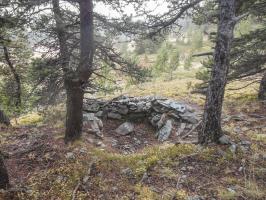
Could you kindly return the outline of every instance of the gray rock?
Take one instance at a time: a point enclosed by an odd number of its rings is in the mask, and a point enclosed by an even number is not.
[[[194,196],[188,196],[187,200],[204,200],[204,198],[200,196],[196,195]]]
[[[189,123],[193,124],[197,124],[198,123],[198,119],[197,119],[195,114],[194,113],[186,112],[185,113],[178,115],[182,118],[181,119]]]
[[[226,152],[219,148],[218,151],[218,153],[222,156],[226,156]]]
[[[87,114],[83,114],[83,122],[85,123],[95,121],[98,125],[101,130],[103,128],[103,124],[101,120],[93,113],[85,113]]]
[[[122,169],[121,173],[124,175],[128,176],[129,177],[134,176],[132,169],[128,168],[124,168],[126,169]]]
[[[187,175],[182,175],[179,180],[179,183],[183,184],[182,183],[186,182],[186,181],[188,177]]]
[[[171,133],[173,126],[172,127],[172,122],[171,120],[167,120],[165,125],[157,132],[158,138],[158,140],[162,142],[168,139]]]
[[[68,178],[67,177],[62,175],[58,175],[56,179],[56,182],[60,183],[65,182],[66,182]]]
[[[189,170],[193,170],[196,169],[192,166],[188,166],[187,169]]]
[[[65,156],[66,158],[70,160],[74,160],[75,158],[75,156],[73,152],[68,152]]]
[[[167,108],[156,105],[154,105],[152,106],[153,110],[154,110],[159,113],[165,113],[169,111],[169,109]]]
[[[103,117],[103,111],[98,111],[96,114],[95,112],[95,116],[98,117]]]
[[[232,193],[236,193],[236,191],[232,188],[230,187],[226,189],[228,190],[228,191]]]
[[[150,177],[148,175],[146,171],[143,175],[141,180],[139,181],[142,183]]]
[[[85,154],[88,152],[87,148],[83,147],[79,150],[80,153]]]
[[[116,147],[118,145],[118,141],[114,139],[111,141],[111,146],[114,147]]]
[[[129,144],[124,145],[122,147],[123,149],[129,151],[127,150],[134,151],[133,146]]]
[[[184,131],[186,127],[186,123],[181,123],[179,128],[178,129],[176,133],[177,136],[180,136]]]
[[[92,104],[87,104],[85,109],[90,112],[98,112],[100,108],[99,104],[97,102]]]
[[[120,114],[112,112],[111,112],[107,114],[107,117],[111,119],[115,119],[119,120],[123,118],[122,117]]]
[[[146,102],[140,102],[136,104],[137,106],[137,110],[136,108],[135,112],[145,112],[150,108],[146,106]]]
[[[157,122],[161,119],[161,115],[159,114],[157,114],[153,116],[150,121],[153,126],[156,127],[157,126]]]
[[[84,122],[83,120],[83,125],[89,128],[88,131],[94,133],[98,136],[102,138],[103,136],[102,132],[100,131],[103,129],[103,125],[102,121],[98,118],[96,117],[94,113],[88,113],[86,114],[83,115]]]
[[[245,146],[250,146],[252,143],[249,141],[242,141],[238,144]]]
[[[128,114],[129,110],[127,106],[125,105],[118,105],[117,112],[120,114],[124,115]]]
[[[186,106],[182,104],[181,104],[169,99],[165,100],[156,100],[155,103],[156,107],[154,108],[158,111],[165,112],[167,110],[172,110],[176,111],[180,113],[184,113],[186,110]]]
[[[161,117],[159,121],[157,122],[156,127],[156,128],[161,129],[166,122],[166,118],[165,120],[166,116],[164,113],[162,116],[161,114]]]
[[[183,171],[186,171],[186,167],[183,167],[179,170]]]
[[[229,148],[232,153],[235,154],[237,149],[237,145],[233,143],[234,144],[231,144]]]
[[[136,104],[136,103],[129,102],[128,105],[129,109],[131,112],[135,112],[138,108]]]
[[[224,135],[220,137],[219,140],[220,143],[225,145],[232,144],[232,142],[229,136],[228,135]]]
[[[235,127],[234,130],[235,133],[239,134],[243,132],[240,127]]]
[[[180,114],[179,112],[179,114],[171,112],[169,115],[170,116],[175,119],[177,120],[181,119]]]
[[[126,122],[122,124],[114,131],[120,135],[127,135],[133,132],[134,130],[134,126],[133,124],[129,122]]]
[[[100,141],[96,143],[96,146],[103,148],[107,147],[106,146],[103,142]]]
[[[86,113],[84,114],[83,115],[83,121],[94,121],[95,119],[95,114],[93,113]]]
[[[82,181],[84,184],[88,182],[90,178],[88,175],[87,175],[83,177]]]
[[[136,141],[135,139],[135,145],[141,145],[141,141],[137,139]]]
[[[241,145],[239,146],[241,150],[245,153],[249,151],[250,150],[250,146],[245,145]]]

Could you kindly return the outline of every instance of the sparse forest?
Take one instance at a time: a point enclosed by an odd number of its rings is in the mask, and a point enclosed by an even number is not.
[[[0,199],[7,200],[79,200],[214,200],[264,200],[266,195],[266,0],[62,0],[0,0]]]

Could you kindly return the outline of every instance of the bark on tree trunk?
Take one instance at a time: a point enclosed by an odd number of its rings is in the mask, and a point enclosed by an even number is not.
[[[83,102],[84,94],[83,89],[84,85],[88,82],[89,77],[91,76],[92,70],[92,65],[94,52],[93,31],[93,5],[92,0],[84,0],[79,2],[80,12],[80,58],[79,65],[76,71],[76,76],[70,81],[66,80],[67,96],[67,118],[66,123],[65,142],[73,141],[80,138],[82,133],[83,111]]]
[[[10,187],[9,183],[9,179],[7,170],[5,166],[3,157],[2,156],[0,151],[0,189],[8,189],[9,185]]]
[[[199,143],[204,144],[210,142],[218,142],[218,141],[222,134],[221,121],[222,108],[224,96],[225,87],[227,80],[227,76],[229,67],[230,55],[230,48],[233,36],[234,27],[236,23],[235,12],[235,0],[219,0],[219,9],[220,11],[216,45],[214,55],[214,63],[209,84],[208,89],[203,117],[202,129],[199,133]]]
[[[15,105],[17,109],[18,107],[18,110],[21,106],[21,82],[20,77],[12,63],[10,59],[10,56],[8,50],[6,46],[3,47],[4,51],[5,59],[12,73],[16,83],[15,96]]]
[[[9,119],[4,112],[4,110],[3,112],[0,108],[0,123],[4,124],[8,126],[10,125],[10,120]]]
[[[83,99],[84,95],[83,88],[92,73],[92,67],[94,51],[93,28],[93,4],[92,0],[83,0],[79,2],[80,14],[80,56],[79,65],[75,71],[69,68],[70,53],[69,53],[67,41],[67,31],[65,30],[65,26],[61,10],[60,11],[59,0],[52,0],[53,10],[55,17],[57,34],[60,48],[60,56],[64,73],[66,92],[67,90],[67,108],[66,121],[65,142],[67,143],[74,140],[79,139],[82,133],[83,107]]]
[[[71,141],[73,141],[79,138],[80,138],[82,132],[83,114],[83,101],[84,93],[81,86],[80,82],[76,82],[71,80],[67,81],[65,81],[65,83],[67,94],[67,108],[66,121],[65,142],[67,143]]]
[[[266,72],[265,72],[260,83],[260,86],[258,95],[258,99],[261,100],[266,100]]]

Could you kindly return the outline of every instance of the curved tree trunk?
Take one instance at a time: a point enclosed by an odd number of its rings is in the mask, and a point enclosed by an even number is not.
[[[0,189],[8,189],[9,185],[10,187],[9,183],[9,179],[7,170],[5,166],[3,157],[2,156],[0,151]]]
[[[209,83],[204,112],[202,129],[199,134],[199,142],[203,144],[210,142],[217,142],[222,134],[221,121],[222,106],[223,104],[225,87],[227,80],[227,76],[229,67],[230,57],[230,49],[233,38],[233,34],[234,28],[236,22],[235,17],[235,0],[220,0],[219,3],[220,11],[218,28],[216,45],[214,55],[214,65],[212,69],[211,78]]]
[[[4,51],[5,59],[13,75],[14,79],[16,83],[15,92],[15,105],[17,109],[18,107],[18,110],[21,106],[21,82],[20,77],[12,63],[10,59],[10,56],[8,50],[6,46],[3,47]]]
[[[261,100],[266,100],[266,72],[265,72],[261,80],[260,85],[258,96],[258,99]]]

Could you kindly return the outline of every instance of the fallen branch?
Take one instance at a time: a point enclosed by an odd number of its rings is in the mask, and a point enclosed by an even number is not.
[[[41,145],[32,146],[28,149],[27,149],[20,151],[15,152],[9,156],[21,156],[25,154],[27,154],[33,151],[35,151],[35,150],[40,148],[44,146],[44,144],[39,144]]]
[[[195,124],[197,125],[193,127],[189,132],[182,136],[181,137],[180,139],[184,139],[185,138],[189,135],[196,129],[201,125],[202,121],[200,120],[198,124]]]
[[[175,145],[182,144],[199,144],[198,140],[188,141],[180,140],[176,142],[175,141]]]
[[[206,53],[193,54],[192,57],[196,57],[207,56],[212,56],[213,54],[213,52],[204,52]]]
[[[260,126],[252,127],[246,130],[247,131],[253,130],[254,129],[261,129],[266,128],[266,125],[262,125]]]
[[[75,200],[76,199],[76,195],[77,191],[81,185],[81,184],[80,180],[74,189],[72,195],[72,200]]]

